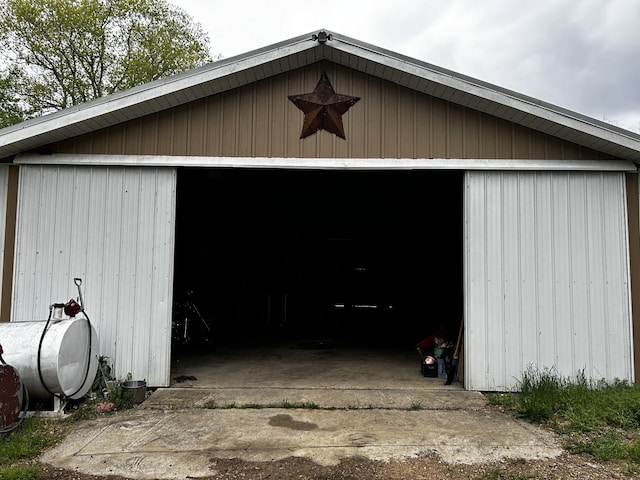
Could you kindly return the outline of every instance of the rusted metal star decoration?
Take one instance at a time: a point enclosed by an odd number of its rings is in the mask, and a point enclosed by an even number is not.
[[[352,96],[337,94],[334,90],[326,74],[327,73],[323,73],[313,92],[308,94],[292,95],[288,97],[298,108],[304,112],[304,119],[302,132],[300,138],[305,138],[323,129],[338,136],[343,139],[346,139],[342,120],[342,116],[361,98]]]

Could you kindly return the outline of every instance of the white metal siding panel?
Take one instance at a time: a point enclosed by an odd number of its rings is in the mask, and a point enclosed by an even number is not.
[[[130,372],[134,378],[145,379],[149,385],[168,386],[170,373],[170,339],[174,246],[176,169],[167,168],[93,167],[22,167],[20,173],[20,180],[12,320],[23,321],[47,318],[50,303],[63,302],[77,295],[73,277],[83,278],[83,294],[87,311],[98,333],[100,354],[109,357],[115,368],[115,374],[122,379]]]
[[[9,169],[9,165],[0,165],[0,272],[2,272],[4,268],[4,258],[6,219],[6,214],[8,189]],[[2,277],[0,274],[0,302],[2,302]]]
[[[485,322],[490,321],[495,321],[495,327],[491,329],[491,324],[487,323],[485,328],[487,332],[486,343],[487,351],[495,352],[495,357],[486,362],[486,377],[496,380],[503,374],[502,366],[505,362],[504,333],[504,304],[502,300],[504,293],[503,263],[499,256],[501,252],[492,247],[501,243],[503,224],[502,210],[496,207],[502,204],[501,176],[497,174],[487,175],[486,192],[486,237],[484,246],[487,278],[487,287],[485,304],[486,316]]]
[[[465,381],[468,389],[497,391],[515,389],[525,370],[531,365],[540,369],[553,368],[562,376],[572,377],[581,372],[593,380],[634,379],[631,333],[630,292],[624,174],[618,173],[592,172],[467,172],[465,190]]]
[[[530,312],[535,315],[535,324],[532,322],[528,329],[529,338],[537,338],[537,341],[531,342],[526,358],[548,358],[553,359],[553,364],[558,364],[558,359],[556,353],[559,349],[557,333],[557,324],[554,320],[556,308],[555,300],[558,290],[557,277],[555,276],[554,257],[556,250],[554,246],[554,233],[553,220],[554,204],[551,197],[552,185],[552,179],[550,175],[536,175],[533,187],[533,196],[529,209],[535,212],[531,216],[535,231],[531,238],[535,241],[535,248],[532,261],[535,265],[535,296],[531,301],[536,305]]]
[[[475,365],[473,372],[465,372],[465,376],[468,380],[470,373],[482,378],[486,376],[486,359],[489,349],[486,324],[487,315],[484,281],[488,282],[486,271],[486,264],[487,252],[485,230],[486,199],[480,192],[486,191],[487,175],[468,172],[465,179],[465,200],[464,213],[465,225],[464,234],[465,256],[465,309],[473,308],[477,313],[472,317],[473,323],[466,320],[465,334],[466,342],[474,341],[465,345],[465,370],[467,365]],[[469,246],[473,241],[474,256],[469,255]],[[466,380],[468,386],[477,383]],[[465,312],[468,317],[471,312]]]

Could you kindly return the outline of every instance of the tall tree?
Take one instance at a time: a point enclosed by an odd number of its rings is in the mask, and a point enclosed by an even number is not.
[[[203,30],[185,11],[162,0],[0,0],[0,100],[10,100],[0,104],[0,123],[1,127],[19,120],[40,115],[68,107],[211,62],[208,37]]]

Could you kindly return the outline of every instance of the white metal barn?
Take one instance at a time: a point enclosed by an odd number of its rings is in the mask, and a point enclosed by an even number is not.
[[[330,329],[357,334],[363,327],[361,312],[330,311],[360,302],[374,307],[393,302],[394,313],[364,320],[370,332],[411,346],[443,322],[454,332],[464,317],[464,383],[466,389],[498,391],[514,388],[526,367],[555,368],[564,376],[584,371],[588,378],[635,381],[640,335],[638,188],[639,135],[511,91],[333,33],[316,32],[0,130],[0,239],[2,243],[2,321],[46,320],[50,303],[74,297],[73,277],[84,278],[84,298],[100,339],[100,353],[113,360],[117,375],[146,379],[149,386],[168,386],[170,381],[172,311],[176,292],[195,286],[206,292],[207,302],[226,332],[233,334],[282,330],[284,318],[290,330]],[[355,288],[354,272],[367,270],[378,273]],[[294,103],[299,97],[314,103],[318,116]]]

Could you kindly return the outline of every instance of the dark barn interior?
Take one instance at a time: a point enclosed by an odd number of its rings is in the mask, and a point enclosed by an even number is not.
[[[374,171],[203,169],[180,169],[178,175],[173,338],[174,344],[210,348],[235,342],[325,341],[411,348],[446,322],[451,339],[455,341],[462,312],[462,172],[447,171]]]

